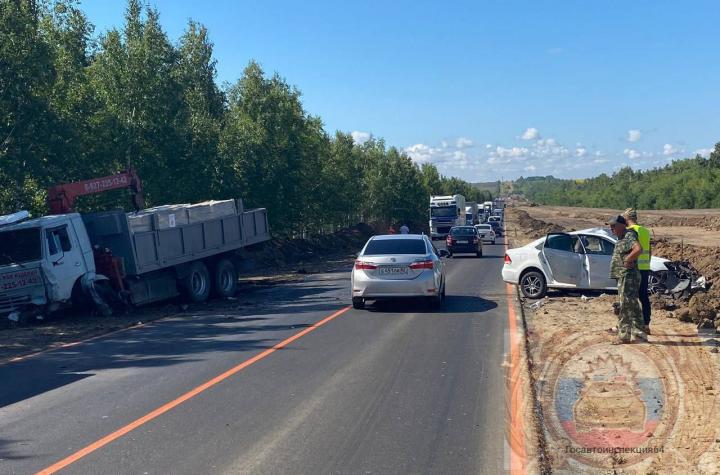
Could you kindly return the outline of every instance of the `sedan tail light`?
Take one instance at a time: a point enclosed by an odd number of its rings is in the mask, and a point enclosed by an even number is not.
[[[512,261],[508,254],[505,254],[504,260],[504,264],[511,264],[512,262]]]
[[[432,260],[426,260],[428,261],[415,262],[410,265],[410,268],[416,270],[423,269],[427,269],[431,270],[434,268],[434,264]]]
[[[354,268],[358,270],[372,270],[377,269],[377,265],[368,262],[364,262],[356,259]]]
[[[449,245],[453,244],[453,240],[451,236],[447,236],[446,240],[446,244]]]

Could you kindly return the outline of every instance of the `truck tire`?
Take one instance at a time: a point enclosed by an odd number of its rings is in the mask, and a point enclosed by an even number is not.
[[[234,296],[237,291],[238,285],[238,272],[232,261],[228,259],[222,259],[214,266],[213,285],[213,292],[217,297],[226,298]]]
[[[204,263],[198,261],[191,264],[188,273],[181,281],[181,285],[184,295],[189,301],[197,303],[206,301],[209,298],[211,289],[211,281],[209,272]]]
[[[363,298],[357,297],[353,297],[352,300],[352,305],[354,309],[364,309],[365,307],[365,302]]]

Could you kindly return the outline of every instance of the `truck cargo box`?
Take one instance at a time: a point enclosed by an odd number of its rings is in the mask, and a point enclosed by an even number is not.
[[[241,200],[225,200],[227,201],[201,203],[197,205],[173,205],[127,214],[120,210],[116,211],[92,213],[82,215],[91,243],[111,250],[114,255],[122,258],[125,273],[130,276],[139,275],[227,252],[270,239],[266,209],[262,208],[244,211]],[[146,219],[151,219],[151,227],[147,224]],[[177,219],[185,212],[186,218]],[[175,224],[170,227],[171,219]]]

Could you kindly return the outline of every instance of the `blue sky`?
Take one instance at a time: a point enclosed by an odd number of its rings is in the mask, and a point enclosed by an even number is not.
[[[371,134],[405,150],[418,162],[435,162],[442,173],[476,181],[550,174],[561,177],[589,177],[627,165],[637,168],[659,167],[674,159],[708,153],[720,136],[720,65],[717,28],[720,23],[720,1],[593,1],[589,0],[473,1],[378,1],[356,2],[319,1],[155,0],[148,3],[160,11],[162,25],[172,40],[177,40],[191,18],[207,26],[215,46],[219,83],[236,81],[250,58],[258,60],[269,74],[276,71],[301,90],[306,110],[323,118],[327,130],[353,132],[359,141]],[[125,0],[83,0],[82,7],[99,33],[122,24]]]

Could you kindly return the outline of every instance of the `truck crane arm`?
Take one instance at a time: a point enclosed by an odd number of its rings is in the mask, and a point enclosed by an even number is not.
[[[129,168],[124,171],[113,175],[87,180],[71,183],[56,185],[51,187],[47,190],[48,196],[47,201],[52,214],[63,214],[73,212],[77,197],[118,189],[129,188],[131,192],[133,205],[136,211],[141,210],[144,206],[144,201],[141,180],[134,169]]]

